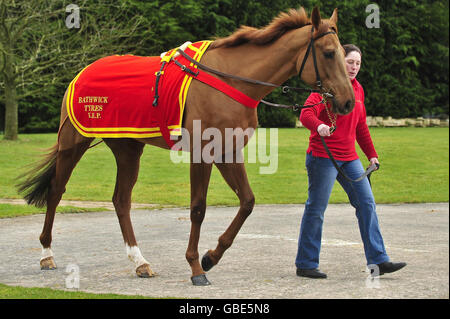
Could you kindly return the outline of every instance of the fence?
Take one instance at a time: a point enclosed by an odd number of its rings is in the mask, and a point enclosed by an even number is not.
[[[449,119],[429,118],[417,117],[419,118],[410,118],[394,119],[391,117],[386,117],[386,118],[375,116],[367,116],[367,123],[369,127],[449,127]],[[299,120],[297,120],[296,127],[304,127]]]

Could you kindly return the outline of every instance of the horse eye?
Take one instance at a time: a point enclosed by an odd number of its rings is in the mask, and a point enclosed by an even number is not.
[[[325,52],[323,53],[325,57],[325,58],[330,59],[332,59],[333,58],[335,53],[333,52],[335,51],[331,51],[329,52]]]

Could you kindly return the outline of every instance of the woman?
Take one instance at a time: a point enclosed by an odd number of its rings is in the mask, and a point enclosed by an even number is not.
[[[367,264],[371,266],[373,274],[377,274],[376,267],[380,275],[396,271],[404,267],[407,263],[391,263],[386,253],[377,218],[375,201],[367,177],[358,182],[350,182],[342,177],[333,165],[322,144],[320,136],[323,136],[331,153],[340,167],[349,178],[355,179],[362,175],[365,171],[355,149],[355,139],[371,164],[379,164],[377,155],[366,122],[366,112],[364,104],[364,90],[356,78],[360,69],[362,55],[359,48],[352,44],[344,45],[346,68],[355,93],[355,109],[347,115],[336,115],[332,113],[329,105],[320,104],[302,110],[300,117],[301,123],[311,131],[309,146],[307,150],[306,163],[309,183],[308,196],[300,229],[296,262],[298,276],[313,278],[327,278],[326,274],[318,270],[321,242],[322,228],[324,215],[335,180],[339,182],[348,195],[351,205],[356,208],[356,214],[363,243]],[[316,93],[312,93],[304,105],[312,105],[321,101],[322,97]]]

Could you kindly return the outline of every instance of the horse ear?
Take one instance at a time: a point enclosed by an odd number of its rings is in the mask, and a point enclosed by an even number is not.
[[[338,19],[338,10],[339,9],[335,8],[331,17],[330,20],[332,22],[336,25],[337,25]]]
[[[321,18],[320,13],[318,7],[314,7],[314,8],[311,14],[311,20],[313,25],[316,30],[318,29],[321,22]]]

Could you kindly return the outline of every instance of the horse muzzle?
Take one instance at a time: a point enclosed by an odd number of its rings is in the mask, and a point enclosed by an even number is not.
[[[332,100],[332,109],[333,113],[341,115],[345,115],[351,112],[353,109],[355,105],[355,103],[354,99],[348,100],[343,103],[339,103],[335,97],[333,97]]]

